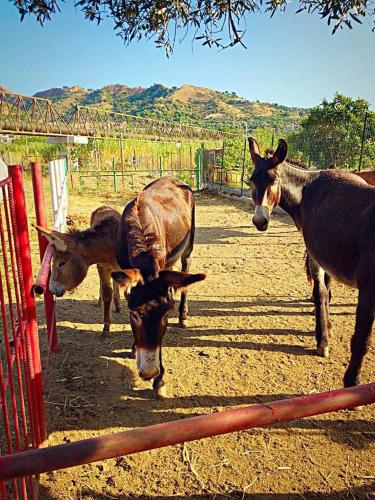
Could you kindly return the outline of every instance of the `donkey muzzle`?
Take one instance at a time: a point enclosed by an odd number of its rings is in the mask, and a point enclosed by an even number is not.
[[[136,353],[138,373],[142,380],[148,381],[158,376],[160,372],[160,346],[155,349],[151,350],[144,348],[137,348]]]
[[[64,287],[59,283],[55,281],[50,280],[49,287],[50,292],[56,296],[57,297],[61,297],[64,295],[66,291]]]
[[[268,227],[270,216],[269,208],[263,205],[258,205],[255,207],[255,211],[254,216],[252,220],[253,223],[259,231],[266,231]]]

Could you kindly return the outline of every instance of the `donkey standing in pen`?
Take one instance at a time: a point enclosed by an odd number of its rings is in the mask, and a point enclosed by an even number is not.
[[[110,332],[112,300],[114,300],[116,312],[121,312],[119,290],[118,284],[114,281],[112,288],[111,277],[111,272],[120,270],[116,258],[116,243],[121,217],[119,212],[109,206],[101,206],[92,213],[90,220],[90,228],[80,231],[74,230],[64,233],[36,226],[37,230],[46,237],[53,246],[55,251],[51,271],[51,275],[49,287],[51,292],[58,297],[64,296],[65,292],[73,290],[84,280],[91,265],[96,264],[100,281],[99,302],[103,302],[103,337]]]
[[[375,185],[375,170],[369,171],[357,171],[352,173],[360,177],[366,181],[370,185]],[[307,252],[305,254],[305,268],[308,281],[311,285],[313,282],[312,276],[310,271],[309,256]],[[325,272],[324,278],[326,287],[329,295],[329,302],[331,299],[332,294],[331,291],[331,284],[332,280],[328,273]],[[289,156],[287,163],[293,166],[301,167],[305,170],[308,170],[308,167],[301,162],[300,160],[292,159]],[[270,157],[274,154],[274,150],[269,148],[265,150],[265,157]],[[333,164],[328,167],[328,169],[336,169],[340,168]]]
[[[159,397],[166,397],[166,386],[163,379],[164,371],[162,360],[162,341],[168,325],[168,317],[174,306],[174,291],[178,288],[182,289],[179,311],[179,326],[184,327],[188,312],[186,286],[205,279],[205,274],[189,274],[189,270],[194,241],[195,223],[195,200],[190,186],[170,176],[166,176],[151,183],[133,200],[124,209],[118,234],[117,259],[123,271],[112,273],[112,277],[118,281],[125,291],[130,313],[130,321],[134,339],[133,350],[136,354],[139,375],[144,381],[153,379],[153,387]],[[172,270],[179,260],[182,264],[182,273]]]
[[[315,306],[317,353],[321,356],[329,356],[329,296],[324,277],[326,273],[342,282],[359,290],[356,318],[355,330],[351,340],[351,358],[344,377],[344,386],[349,387],[359,383],[359,377],[364,357],[369,348],[375,309],[375,189],[358,176],[338,170],[310,171],[290,165],[286,160],[287,154],[287,143],[283,140],[279,140],[278,147],[272,157],[264,158],[260,155],[258,146],[254,138],[249,138],[250,153],[255,168],[250,180],[255,207],[253,222],[258,230],[265,231],[268,227],[271,212],[276,205],[280,205],[292,218],[297,228],[302,232],[308,253],[311,276],[314,282],[313,293]]]

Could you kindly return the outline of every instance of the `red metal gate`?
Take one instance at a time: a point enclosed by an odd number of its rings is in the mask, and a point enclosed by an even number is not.
[[[21,166],[9,167],[10,177],[0,181],[0,312],[2,327],[0,334],[0,411],[3,417],[0,423],[0,493],[2,499],[37,498],[37,474],[44,472],[174,444],[240,430],[304,417],[375,402],[375,383],[371,384],[236,409],[94,438],[54,447],[38,449],[46,438],[41,366],[34,299],[31,294],[32,274],[29,238]],[[33,167],[34,189],[38,223],[45,224],[45,216],[40,210],[43,203],[41,173],[40,167]],[[46,300],[47,330],[49,337],[49,351],[57,346],[54,321],[54,305],[50,298]],[[51,256],[47,250],[42,269],[42,278],[38,284],[44,289],[48,289],[48,268]]]
[[[35,304],[30,292],[32,281],[32,270],[25,200],[21,167],[17,165],[9,168],[10,177],[0,181],[0,306],[1,310],[0,351],[0,411],[2,415],[0,439],[0,454],[11,454],[32,448],[38,448],[46,438],[41,366],[36,318]],[[0,491],[3,499],[12,498],[37,498],[37,482],[35,477],[29,476],[8,483],[0,482]]]

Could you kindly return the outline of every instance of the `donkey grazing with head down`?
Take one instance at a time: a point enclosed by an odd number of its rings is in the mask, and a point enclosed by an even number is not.
[[[101,206],[92,213],[90,221],[90,228],[82,231],[74,230],[64,233],[39,227],[35,228],[45,236],[54,247],[55,252],[52,264],[51,275],[49,287],[51,292],[58,297],[64,296],[65,292],[73,290],[84,280],[91,265],[96,264],[100,281],[99,301],[103,303],[103,335],[107,335],[110,331],[112,299],[114,299],[116,312],[121,312],[118,283],[114,282],[112,288],[111,279],[111,272],[119,270],[116,258],[116,248],[117,234],[119,229],[121,216],[115,209],[107,206]]]
[[[189,274],[195,229],[195,206],[194,197],[190,186],[172,177],[166,176],[150,184],[133,200],[125,207],[122,216],[117,245],[117,259],[122,271],[112,273],[112,277],[124,288],[130,312],[130,321],[134,339],[133,351],[135,350],[139,375],[144,380],[154,379],[153,386],[159,397],[166,396],[166,386],[163,379],[164,371],[162,360],[161,344],[168,325],[168,317],[174,306],[173,292],[180,287],[182,291],[179,312],[179,325],[184,328],[188,311],[186,286],[204,279],[205,274]],[[172,271],[173,267],[180,259],[182,264],[182,272]]]
[[[355,329],[351,342],[351,358],[344,377],[345,387],[357,385],[364,357],[369,348],[375,310],[375,189],[358,176],[338,170],[310,171],[292,165],[285,161],[287,156],[287,143],[283,140],[279,140],[279,145],[272,157],[264,158],[260,155],[258,146],[254,138],[249,138],[249,145],[251,156],[255,169],[250,179],[255,207],[253,222],[259,231],[267,230],[273,208],[279,204],[292,218],[297,228],[302,232],[308,253],[311,276],[314,282],[313,293],[315,305],[317,352],[322,356],[329,356],[329,296],[325,280],[325,272],[342,282],[359,290]]]

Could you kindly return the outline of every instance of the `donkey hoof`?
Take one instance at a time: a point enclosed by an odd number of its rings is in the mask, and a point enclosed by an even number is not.
[[[110,328],[109,324],[104,324],[103,330],[101,334],[101,338],[104,338],[109,336]]]
[[[329,357],[329,346],[325,345],[326,346],[323,346],[322,345],[317,347],[317,352],[318,356],[326,358]]]
[[[352,375],[354,374],[350,371],[348,369],[344,376],[344,387],[346,388],[350,387],[354,387],[360,384],[359,376],[357,375]]]
[[[122,312],[121,306],[120,308],[119,306],[115,308],[115,313],[119,313],[118,314]]]
[[[167,396],[167,389],[166,384],[163,384],[161,387],[157,388],[156,392],[159,399],[165,399]]]
[[[180,320],[178,326],[178,327],[182,329],[186,329],[187,327],[186,320]]]

